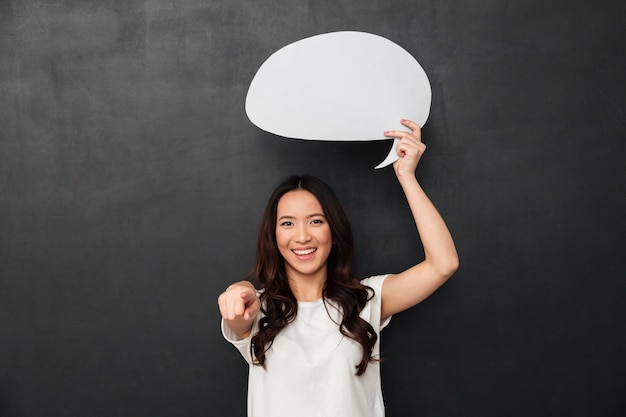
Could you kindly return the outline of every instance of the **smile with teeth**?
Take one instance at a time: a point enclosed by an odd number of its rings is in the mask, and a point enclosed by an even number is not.
[[[292,249],[292,252],[297,255],[299,256],[303,256],[312,254],[312,253],[316,252],[317,248],[310,248],[306,249]]]

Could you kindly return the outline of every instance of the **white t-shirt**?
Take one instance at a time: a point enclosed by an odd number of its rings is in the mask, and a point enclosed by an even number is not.
[[[298,302],[297,318],[280,331],[266,355],[265,368],[252,364],[250,350],[251,337],[241,340],[222,320],[222,331],[225,338],[235,346],[250,365],[248,381],[248,417],[383,417],[385,413],[381,387],[379,362],[370,362],[365,373],[356,377],[357,366],[362,356],[362,348],[359,343],[341,334],[336,323],[341,321],[339,312],[329,303],[320,299],[312,302]],[[381,288],[386,275],[380,275],[360,281],[374,290],[374,296],[361,311],[360,316],[372,325],[378,337],[372,352],[373,358],[379,358],[380,330],[386,326],[390,318],[381,323]],[[252,335],[258,331],[259,314],[253,326]]]

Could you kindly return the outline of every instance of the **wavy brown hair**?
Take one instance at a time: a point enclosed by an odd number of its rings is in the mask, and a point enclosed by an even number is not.
[[[252,337],[251,352],[255,364],[265,366],[266,353],[271,346],[277,334],[296,318],[298,305],[288,283],[284,260],[278,249],[276,239],[277,207],[279,201],[284,194],[294,190],[305,190],[311,192],[319,201],[330,228],[333,244],[327,260],[327,276],[322,295],[325,303],[328,299],[342,314],[341,322],[337,323],[342,334],[356,341],[362,346],[363,352],[361,360],[356,366],[358,375],[363,374],[372,358],[372,352],[377,336],[372,325],[358,315],[373,296],[373,289],[364,285],[350,272],[353,256],[353,239],[349,222],[333,190],[323,181],[315,177],[294,175],[287,178],[274,190],[268,202],[259,227],[256,261],[248,277],[252,280],[256,279],[263,289],[261,296],[261,310],[264,316],[259,323],[259,331]]]

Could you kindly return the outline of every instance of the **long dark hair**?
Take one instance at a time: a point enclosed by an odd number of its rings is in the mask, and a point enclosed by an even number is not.
[[[259,227],[256,261],[248,277],[257,280],[264,290],[261,294],[261,310],[264,314],[259,323],[259,332],[252,337],[251,352],[255,364],[265,366],[265,355],[277,334],[286,326],[294,320],[297,314],[297,301],[289,286],[284,261],[278,249],[276,239],[277,205],[282,196],[288,192],[299,189],[309,191],[318,199],[330,228],[333,241],[332,248],[327,260],[327,277],[323,291],[323,299],[332,301],[343,315],[338,327],[341,333],[361,344],[363,351],[360,363],[356,365],[358,375],[363,374],[372,358],[372,350],[377,338],[374,328],[366,321],[359,316],[366,303],[373,297],[373,289],[363,285],[350,271],[353,257],[353,239],[349,222],[333,190],[323,181],[315,177],[294,175],[287,178],[274,190],[268,202]]]

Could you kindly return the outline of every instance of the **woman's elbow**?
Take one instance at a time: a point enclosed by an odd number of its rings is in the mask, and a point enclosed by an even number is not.
[[[459,259],[457,255],[452,256],[444,262],[439,266],[439,272],[445,282],[448,279],[458,270],[459,266]]]

